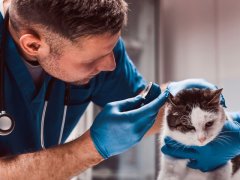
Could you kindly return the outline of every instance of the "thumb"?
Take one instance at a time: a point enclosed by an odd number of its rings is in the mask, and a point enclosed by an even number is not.
[[[154,101],[153,103],[156,103],[156,107],[157,105],[159,109],[163,104],[164,106],[164,103],[168,100],[169,92],[170,91],[166,90],[158,96]]]
[[[132,115],[137,114],[139,114],[139,116],[154,116],[152,115],[156,116],[159,110],[164,104],[168,98],[169,92],[170,91],[165,91],[162,93],[156,98],[152,101],[147,104],[146,104],[142,106],[141,105],[143,103],[140,103],[140,105],[141,106],[136,106],[134,110],[133,108],[131,109],[132,111],[127,113],[130,115],[131,113]],[[141,102],[144,102],[142,101],[144,100],[140,101]]]
[[[169,91],[167,90],[166,90],[162,93],[156,98],[151,102],[150,102],[147,104],[143,106],[143,111],[144,109],[144,108],[149,109],[151,107],[152,110],[156,111],[160,109],[164,104],[167,100],[169,95]]]
[[[171,146],[164,145],[161,149],[161,151],[165,154],[170,156],[173,157],[181,159],[194,159],[196,155],[195,154],[194,150],[190,148],[187,148],[183,146],[169,147]]]
[[[222,166],[221,164],[219,167],[211,168],[212,167],[208,166],[208,164],[204,164],[204,165],[205,166],[201,167],[197,160],[190,160],[187,165],[187,167],[194,169],[197,169],[203,172],[207,172],[215,170],[215,169],[220,167],[220,166]]]
[[[191,160],[187,163],[187,167],[194,169],[199,169],[197,166],[198,164],[196,160]]]
[[[128,111],[139,108],[141,105],[143,101],[143,99],[141,95],[138,95],[138,96],[131,98],[119,101],[116,102],[116,104],[121,112],[126,111]]]

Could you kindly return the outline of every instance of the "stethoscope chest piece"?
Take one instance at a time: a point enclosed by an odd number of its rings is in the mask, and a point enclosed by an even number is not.
[[[15,122],[12,117],[5,112],[6,111],[1,111],[0,116],[0,136],[4,136],[8,135],[13,131],[15,126]]]

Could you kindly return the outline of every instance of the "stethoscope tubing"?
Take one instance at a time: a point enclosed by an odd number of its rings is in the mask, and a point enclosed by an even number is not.
[[[45,149],[44,136],[44,128],[45,116],[48,103],[48,101],[45,101],[42,115],[41,120],[41,136],[40,134],[41,141],[41,145],[42,149]]]
[[[55,78],[52,78],[49,83],[46,92],[44,105],[41,120],[41,132],[40,136],[41,144],[42,149],[46,149],[44,139],[44,130],[45,118],[48,105],[49,99],[50,99],[50,95],[52,91],[54,84],[55,80],[56,82]],[[63,133],[65,125],[67,111],[70,97],[70,85],[66,83],[65,84],[64,101],[64,110],[62,120],[60,132],[58,141],[58,145],[60,145],[62,140]]]
[[[45,148],[44,135],[44,129],[45,117],[48,104],[48,101],[45,101],[42,115],[41,122],[41,145],[42,149],[47,149]],[[61,143],[64,129],[66,117],[67,111],[68,106],[66,105],[64,105],[64,109],[62,121],[60,132],[58,141],[58,145],[62,144]]]

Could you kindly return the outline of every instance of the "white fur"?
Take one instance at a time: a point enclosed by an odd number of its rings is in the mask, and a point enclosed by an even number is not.
[[[194,107],[191,114],[188,115],[191,117],[192,123],[196,130],[196,132],[194,131],[184,134],[179,131],[173,131],[168,128],[166,121],[166,117],[170,108],[166,107],[165,110],[164,121],[161,139],[161,145],[164,146],[164,137],[168,136],[186,145],[194,145],[203,146],[214,139],[219,133],[223,126],[226,117],[223,108],[218,114],[209,112],[203,110],[198,107]],[[157,180],[230,180],[231,178],[232,167],[232,163],[230,161],[224,166],[214,171],[206,173],[201,172],[201,171],[189,168],[186,165],[189,160],[176,159],[165,155],[161,153],[161,161],[160,172]],[[206,123],[215,119],[220,119],[214,122],[214,125],[210,128],[208,132],[202,131]],[[200,136],[205,136],[206,140],[202,143],[198,140]],[[240,172],[239,176],[232,180],[239,180]]]
[[[232,180],[240,180],[240,171],[238,171],[233,175]]]

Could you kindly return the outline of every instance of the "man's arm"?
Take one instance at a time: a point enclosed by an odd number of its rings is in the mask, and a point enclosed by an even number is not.
[[[65,179],[69,179],[73,176],[78,174],[102,161],[103,159],[96,149],[92,141],[89,130],[78,139],[77,139],[69,143],[38,152],[25,154],[2,159],[0,161],[0,179],[37,179],[58,179],[56,180]]]
[[[31,176],[31,179],[67,179],[97,164],[103,160],[115,155],[119,154],[127,150],[139,142],[147,131],[152,125],[156,118],[157,112],[164,103],[166,101],[168,93],[162,92],[156,99],[143,106],[139,106],[142,102],[141,96],[137,96],[132,98],[107,104],[100,113],[99,113],[90,129],[90,132],[88,131],[82,136],[76,140],[63,145],[38,152],[25,154],[8,158],[0,159],[0,179],[27,179]],[[135,107],[139,107],[140,108],[136,109]]]

